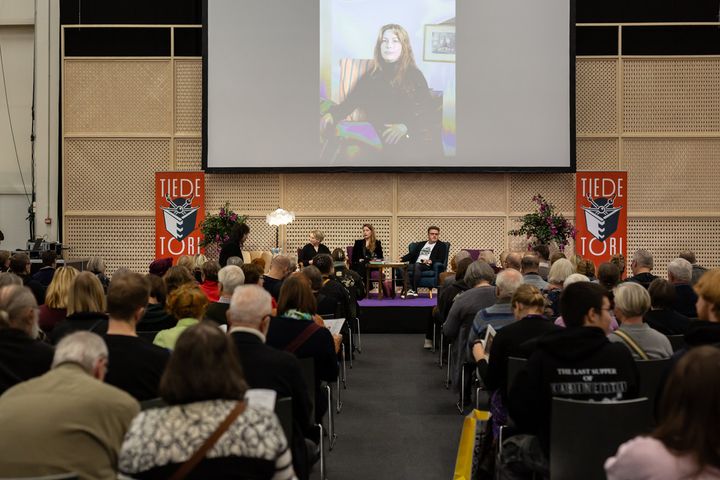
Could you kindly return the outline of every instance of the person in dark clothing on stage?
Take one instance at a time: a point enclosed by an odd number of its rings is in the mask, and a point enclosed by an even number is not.
[[[352,252],[351,264],[351,268],[359,274],[364,282],[366,281],[366,266],[368,262],[379,259],[383,259],[383,252],[380,240],[376,239],[374,227],[369,224],[362,225],[363,238],[355,241]],[[366,289],[370,289],[371,285],[366,285]]]
[[[242,258],[242,248],[250,232],[249,226],[245,223],[239,223],[234,225],[231,231],[229,239],[222,245],[219,257],[219,263],[221,267],[226,266],[228,258],[235,256]]]
[[[302,248],[298,261],[302,266],[308,266],[313,264],[313,259],[320,254],[330,254],[330,251],[328,247],[321,242],[324,240],[324,235],[320,230],[315,230],[310,233],[309,243]]]
[[[421,278],[422,272],[427,271],[432,269],[434,265],[442,264],[447,257],[447,245],[439,240],[440,231],[438,227],[434,226],[430,226],[427,231],[428,239],[424,245],[420,242],[413,244],[415,248],[400,259],[409,262],[408,271],[411,285],[406,295],[410,297],[417,297],[417,286]]]

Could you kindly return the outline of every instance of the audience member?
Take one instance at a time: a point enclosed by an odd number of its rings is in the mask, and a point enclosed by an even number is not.
[[[613,262],[605,262],[600,264],[597,271],[598,283],[610,292],[620,283],[620,277],[621,273],[619,268]]]
[[[626,260],[624,254],[616,254],[611,256],[610,262],[616,265],[620,271],[620,278],[622,279],[625,273],[626,269]]]
[[[319,230],[314,230],[310,232],[309,239],[309,243],[305,245],[302,249],[298,259],[298,263],[303,266],[313,265],[313,260],[317,254],[330,254],[330,251],[326,245],[322,244],[325,235]]]
[[[551,266],[547,278],[548,284],[544,290],[545,297],[547,301],[548,315],[557,318],[560,314],[560,296],[566,279],[575,272],[570,260],[563,258],[556,260]]]
[[[195,285],[196,283],[190,271],[185,267],[178,265],[170,268],[163,278],[166,288],[166,292],[168,296],[176,289],[183,285]]]
[[[184,255],[179,257],[176,263],[176,266],[185,267],[192,277],[194,271],[195,265],[195,261],[194,256]]]
[[[291,264],[290,259],[284,255],[276,255],[271,261],[270,270],[263,276],[264,280],[263,286],[275,299],[279,301],[280,290],[285,279],[291,272],[290,268]]]
[[[342,284],[335,278],[334,263],[331,256],[326,254],[320,254],[315,257],[314,266],[318,268],[322,276],[322,285],[318,293],[332,300],[334,309],[327,312],[320,310],[320,305],[318,305],[318,313],[322,314],[329,313],[333,313],[336,318],[350,318],[350,294]]]
[[[221,267],[227,266],[227,259],[233,256],[243,258],[242,248],[250,233],[250,229],[248,225],[244,223],[236,223],[232,228],[228,240],[222,245],[219,256],[219,263]]]
[[[671,373],[659,403],[659,424],[649,436],[639,436],[621,445],[615,456],[608,459],[605,465],[608,480],[683,479],[687,478],[706,479],[720,479],[720,430],[716,427],[720,421],[720,349],[704,346],[695,349],[680,360]]]
[[[462,292],[466,291],[470,288],[465,282],[465,276],[468,268],[473,262],[472,258],[468,257],[459,262],[456,274],[456,280],[450,285],[442,290],[438,297],[438,305],[437,305],[439,316],[441,321],[438,323],[444,323],[454,302],[455,297]]]
[[[704,274],[696,284],[694,288],[698,296],[698,300],[696,306],[699,320],[691,321],[689,327],[685,334],[685,348],[676,353],[676,357],[683,355],[686,351],[695,347],[703,345],[712,345],[720,343],[720,269],[713,269]]]
[[[52,475],[73,472],[83,479],[115,479],[119,452],[123,439],[132,419],[139,411],[139,404],[126,393],[103,382],[108,366],[108,350],[100,337],[90,332],[77,332],[63,338],[57,347],[50,372],[17,385],[0,397],[0,442],[4,451],[0,457],[0,470],[4,476],[18,477]]]
[[[672,307],[675,301],[676,292],[672,284],[666,280],[661,278],[656,278],[650,285],[648,291],[651,301],[651,310],[644,315],[644,320],[647,325],[665,335],[676,335],[685,334],[690,324],[689,318],[673,310]]]
[[[517,270],[517,271],[521,271],[522,267],[521,263],[523,257],[522,253],[518,252],[510,252],[507,256],[505,262],[505,267],[503,267],[507,269],[509,268]]]
[[[537,348],[528,361],[527,370],[520,372],[508,395],[509,412],[521,434],[511,437],[504,442],[499,466],[507,478],[523,478],[534,471],[547,476],[551,409],[552,396],[584,400],[619,400],[633,398],[637,395],[638,378],[635,364],[630,353],[625,347],[609,342],[606,336],[610,331],[610,303],[605,290],[601,286],[588,282],[578,282],[566,286],[561,297],[561,312],[568,328],[546,334],[537,341]],[[597,374],[587,375],[588,368]]]
[[[576,269],[577,273],[584,275],[591,281],[596,281],[596,271],[594,263],[590,260],[579,257],[577,262]]]
[[[241,268],[245,277],[245,285],[256,285],[263,286],[264,282],[263,271],[257,265],[253,264],[243,264]]]
[[[67,315],[68,297],[70,291],[74,280],[78,274],[78,270],[73,267],[60,267],[56,272],[46,291],[45,302],[40,308],[39,315],[39,324],[41,329],[46,333],[51,333],[56,326],[64,321]]]
[[[74,280],[68,293],[67,318],[56,327],[49,336],[53,344],[57,344],[63,336],[76,331],[85,330],[101,335],[106,333],[108,328],[108,316],[104,313],[106,309],[106,298],[101,284],[98,278],[90,272],[86,271],[78,274]],[[60,274],[60,268],[56,276]]]
[[[158,332],[153,342],[157,346],[172,350],[180,334],[187,328],[200,322],[204,317],[209,302],[204,294],[197,285],[185,284],[172,292],[169,296],[167,302],[167,310],[172,316],[178,320],[175,326]]]
[[[45,250],[40,255],[42,267],[31,277],[45,287],[47,288],[50,284],[54,276],[56,267],[57,255],[54,250]]]
[[[226,266],[236,266],[241,267],[244,263],[243,259],[239,256],[233,256],[228,258],[226,262]]]
[[[104,338],[111,356],[113,363],[106,377],[106,382],[127,392],[140,401],[156,398],[158,394],[158,384],[169,355],[168,351],[153,345],[137,336],[136,326],[142,316],[149,297],[149,285],[146,279],[137,273],[128,273],[119,278],[115,277],[108,290],[107,301],[107,309],[109,317],[108,331]]]
[[[286,438],[278,420],[272,411],[247,405],[244,398],[247,387],[234,347],[228,337],[212,324],[202,323],[191,327],[182,333],[161,381],[160,396],[169,406],[144,410],[133,421],[123,443],[119,463],[119,471],[134,478],[164,479],[173,477],[218,428],[223,422],[227,422],[227,428],[185,478],[248,478],[285,480],[294,478],[291,455]]]
[[[459,262],[466,258],[470,258],[470,254],[465,250],[461,250],[453,256],[450,261],[449,269],[444,272],[441,272],[439,276],[439,292],[443,288],[448,286],[452,284],[456,279],[456,274],[458,267]],[[507,255],[505,251],[504,253]]]
[[[137,326],[137,331],[146,332],[156,332],[165,329],[171,328],[176,325],[177,321],[173,316],[166,311],[165,307],[167,296],[167,292],[164,280],[159,276],[152,274],[147,274],[146,278],[150,286],[150,290],[148,302],[143,316]]]
[[[37,339],[39,331],[37,312],[37,304],[31,291],[21,285],[0,286],[0,394],[19,382],[41,375],[49,370],[53,356],[53,348]]]
[[[172,266],[173,259],[168,257],[169,258],[162,258],[154,260],[149,266],[149,274],[162,278]]]
[[[38,305],[44,304],[46,291],[46,288],[44,287],[30,276],[31,264],[28,255],[24,253],[16,253],[11,257],[10,262],[9,271],[22,279],[24,286],[28,287],[32,291]]]
[[[640,249],[635,252],[631,264],[631,270],[634,275],[626,279],[627,282],[633,282],[638,283],[647,289],[652,281],[658,277],[650,273],[653,268],[653,257],[648,251]]]
[[[564,253],[560,251],[556,251],[551,254],[550,259],[550,265],[552,266],[557,260],[561,259],[565,259],[567,258],[565,254]]]
[[[226,316],[232,296],[237,287],[242,286],[245,282],[245,276],[241,267],[231,265],[221,268],[218,274],[219,294],[219,298],[217,302],[210,303],[207,308],[204,319],[211,320],[220,325],[224,325],[227,323]]]
[[[6,286],[14,285],[18,285],[22,286],[23,284],[22,279],[16,275],[12,273],[5,271],[7,272],[0,272],[0,288]]]
[[[257,285],[239,286],[232,297],[232,302],[227,313],[230,336],[235,344],[249,388],[260,388],[274,390],[277,394],[277,398],[292,397],[293,413],[293,438],[292,445],[294,469],[299,478],[308,478],[309,462],[305,438],[315,439],[316,444],[319,439],[312,425],[311,413],[312,407],[299,362],[294,355],[265,345],[271,315],[270,294]]]
[[[521,271],[523,275],[524,282],[534,286],[541,291],[547,287],[547,283],[539,274],[539,257],[533,254],[526,254],[521,261]]]
[[[260,271],[265,272],[267,266],[266,264],[266,260],[262,257],[256,257],[258,258],[254,258],[250,263],[257,266],[262,270]]]
[[[502,269],[506,269],[507,268],[506,264],[506,260],[509,253],[507,250],[504,250],[500,253],[499,257],[500,265]]]
[[[191,272],[197,283],[200,284],[203,282],[202,275],[202,271],[203,267],[208,260],[206,256],[202,253],[198,253],[193,256],[193,268]]]
[[[220,266],[218,262],[214,260],[209,260],[205,262],[201,268],[201,277],[202,281],[199,285],[200,288],[207,297],[209,302],[218,302],[220,293],[219,292],[218,275],[220,268]]]
[[[9,272],[11,254],[9,251],[5,250],[0,250],[0,273]]]
[[[674,287],[676,291],[676,297],[673,305],[673,309],[681,314],[691,318],[697,318],[697,313],[696,309],[697,295],[691,286],[692,274],[692,265],[686,260],[681,258],[677,258],[668,263],[668,280]]]
[[[547,281],[550,267],[550,254],[549,247],[543,244],[539,244],[532,247],[532,250],[539,259],[538,273],[542,278],[543,280]]]
[[[495,273],[497,273],[503,269],[497,265],[497,260],[492,250],[490,249],[484,249],[479,251],[478,259],[486,262],[492,268]]]
[[[103,259],[99,257],[90,257],[86,266],[86,270],[89,271],[97,276],[101,283],[106,293],[110,283],[110,279],[106,276],[106,267],[105,263]]]
[[[511,301],[516,290],[523,282],[522,275],[517,270],[510,269],[504,270],[497,274],[495,284],[496,301],[494,305],[482,309],[478,311],[474,318],[471,331],[469,332],[468,344],[472,347],[475,341],[483,338],[488,325],[493,327],[496,331],[513,322],[515,318]]]
[[[332,253],[336,279],[347,289],[350,294],[351,300],[351,308],[354,308],[350,318],[357,318],[359,315],[359,306],[357,302],[365,297],[366,293],[363,281],[358,273],[350,269],[347,263],[347,258],[344,250],[340,248],[336,248]]]
[[[615,314],[621,326],[607,337],[611,342],[624,344],[636,360],[660,359],[669,357],[674,353],[667,337],[643,322],[643,316],[650,310],[651,300],[648,291],[637,283],[629,282],[617,286],[614,290]]]
[[[689,250],[685,250],[677,256],[686,260],[691,264],[692,268],[692,276],[690,284],[694,286],[703,274],[709,270],[704,267],[697,264],[696,259],[694,252]]]

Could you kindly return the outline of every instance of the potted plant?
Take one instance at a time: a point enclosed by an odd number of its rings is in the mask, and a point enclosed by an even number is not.
[[[528,240],[528,248],[541,244],[549,245],[553,242],[555,242],[559,250],[563,251],[568,244],[570,238],[575,239],[576,231],[575,227],[562,214],[556,213],[554,205],[548,202],[541,194],[533,196],[533,200],[536,204],[536,211],[525,215],[521,219],[521,226],[517,229],[511,230],[508,234],[517,236],[525,235]]]
[[[200,246],[205,248],[214,245],[219,249],[229,238],[230,233],[234,225],[241,223],[245,223],[247,216],[243,215],[239,215],[229,208],[229,202],[225,202],[224,206],[220,209],[218,214],[208,215],[203,221],[200,227],[203,238],[200,243]]]

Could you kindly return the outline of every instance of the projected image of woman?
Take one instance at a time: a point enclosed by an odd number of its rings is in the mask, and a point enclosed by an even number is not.
[[[442,156],[440,138],[440,105],[433,106],[433,100],[425,77],[416,65],[408,33],[401,25],[387,24],[380,29],[374,50],[374,62],[367,72],[360,78],[342,103],[332,106],[321,118],[321,131],[327,135],[334,124],[344,119],[356,109],[360,111],[362,120],[369,121],[380,139],[383,155],[404,155],[415,157]]]

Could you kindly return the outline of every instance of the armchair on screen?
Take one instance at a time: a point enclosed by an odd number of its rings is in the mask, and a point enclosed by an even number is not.
[[[438,242],[445,244],[446,248],[444,257],[441,262],[434,262],[431,269],[421,272],[421,277],[416,285],[419,287],[427,287],[430,291],[430,298],[432,298],[432,289],[438,287],[439,283],[439,275],[447,269],[450,247],[451,246],[449,242]],[[425,245],[425,241],[409,243],[408,247],[408,251],[412,253],[414,249],[418,251]],[[408,278],[412,281],[413,271],[409,267],[408,272]]]

